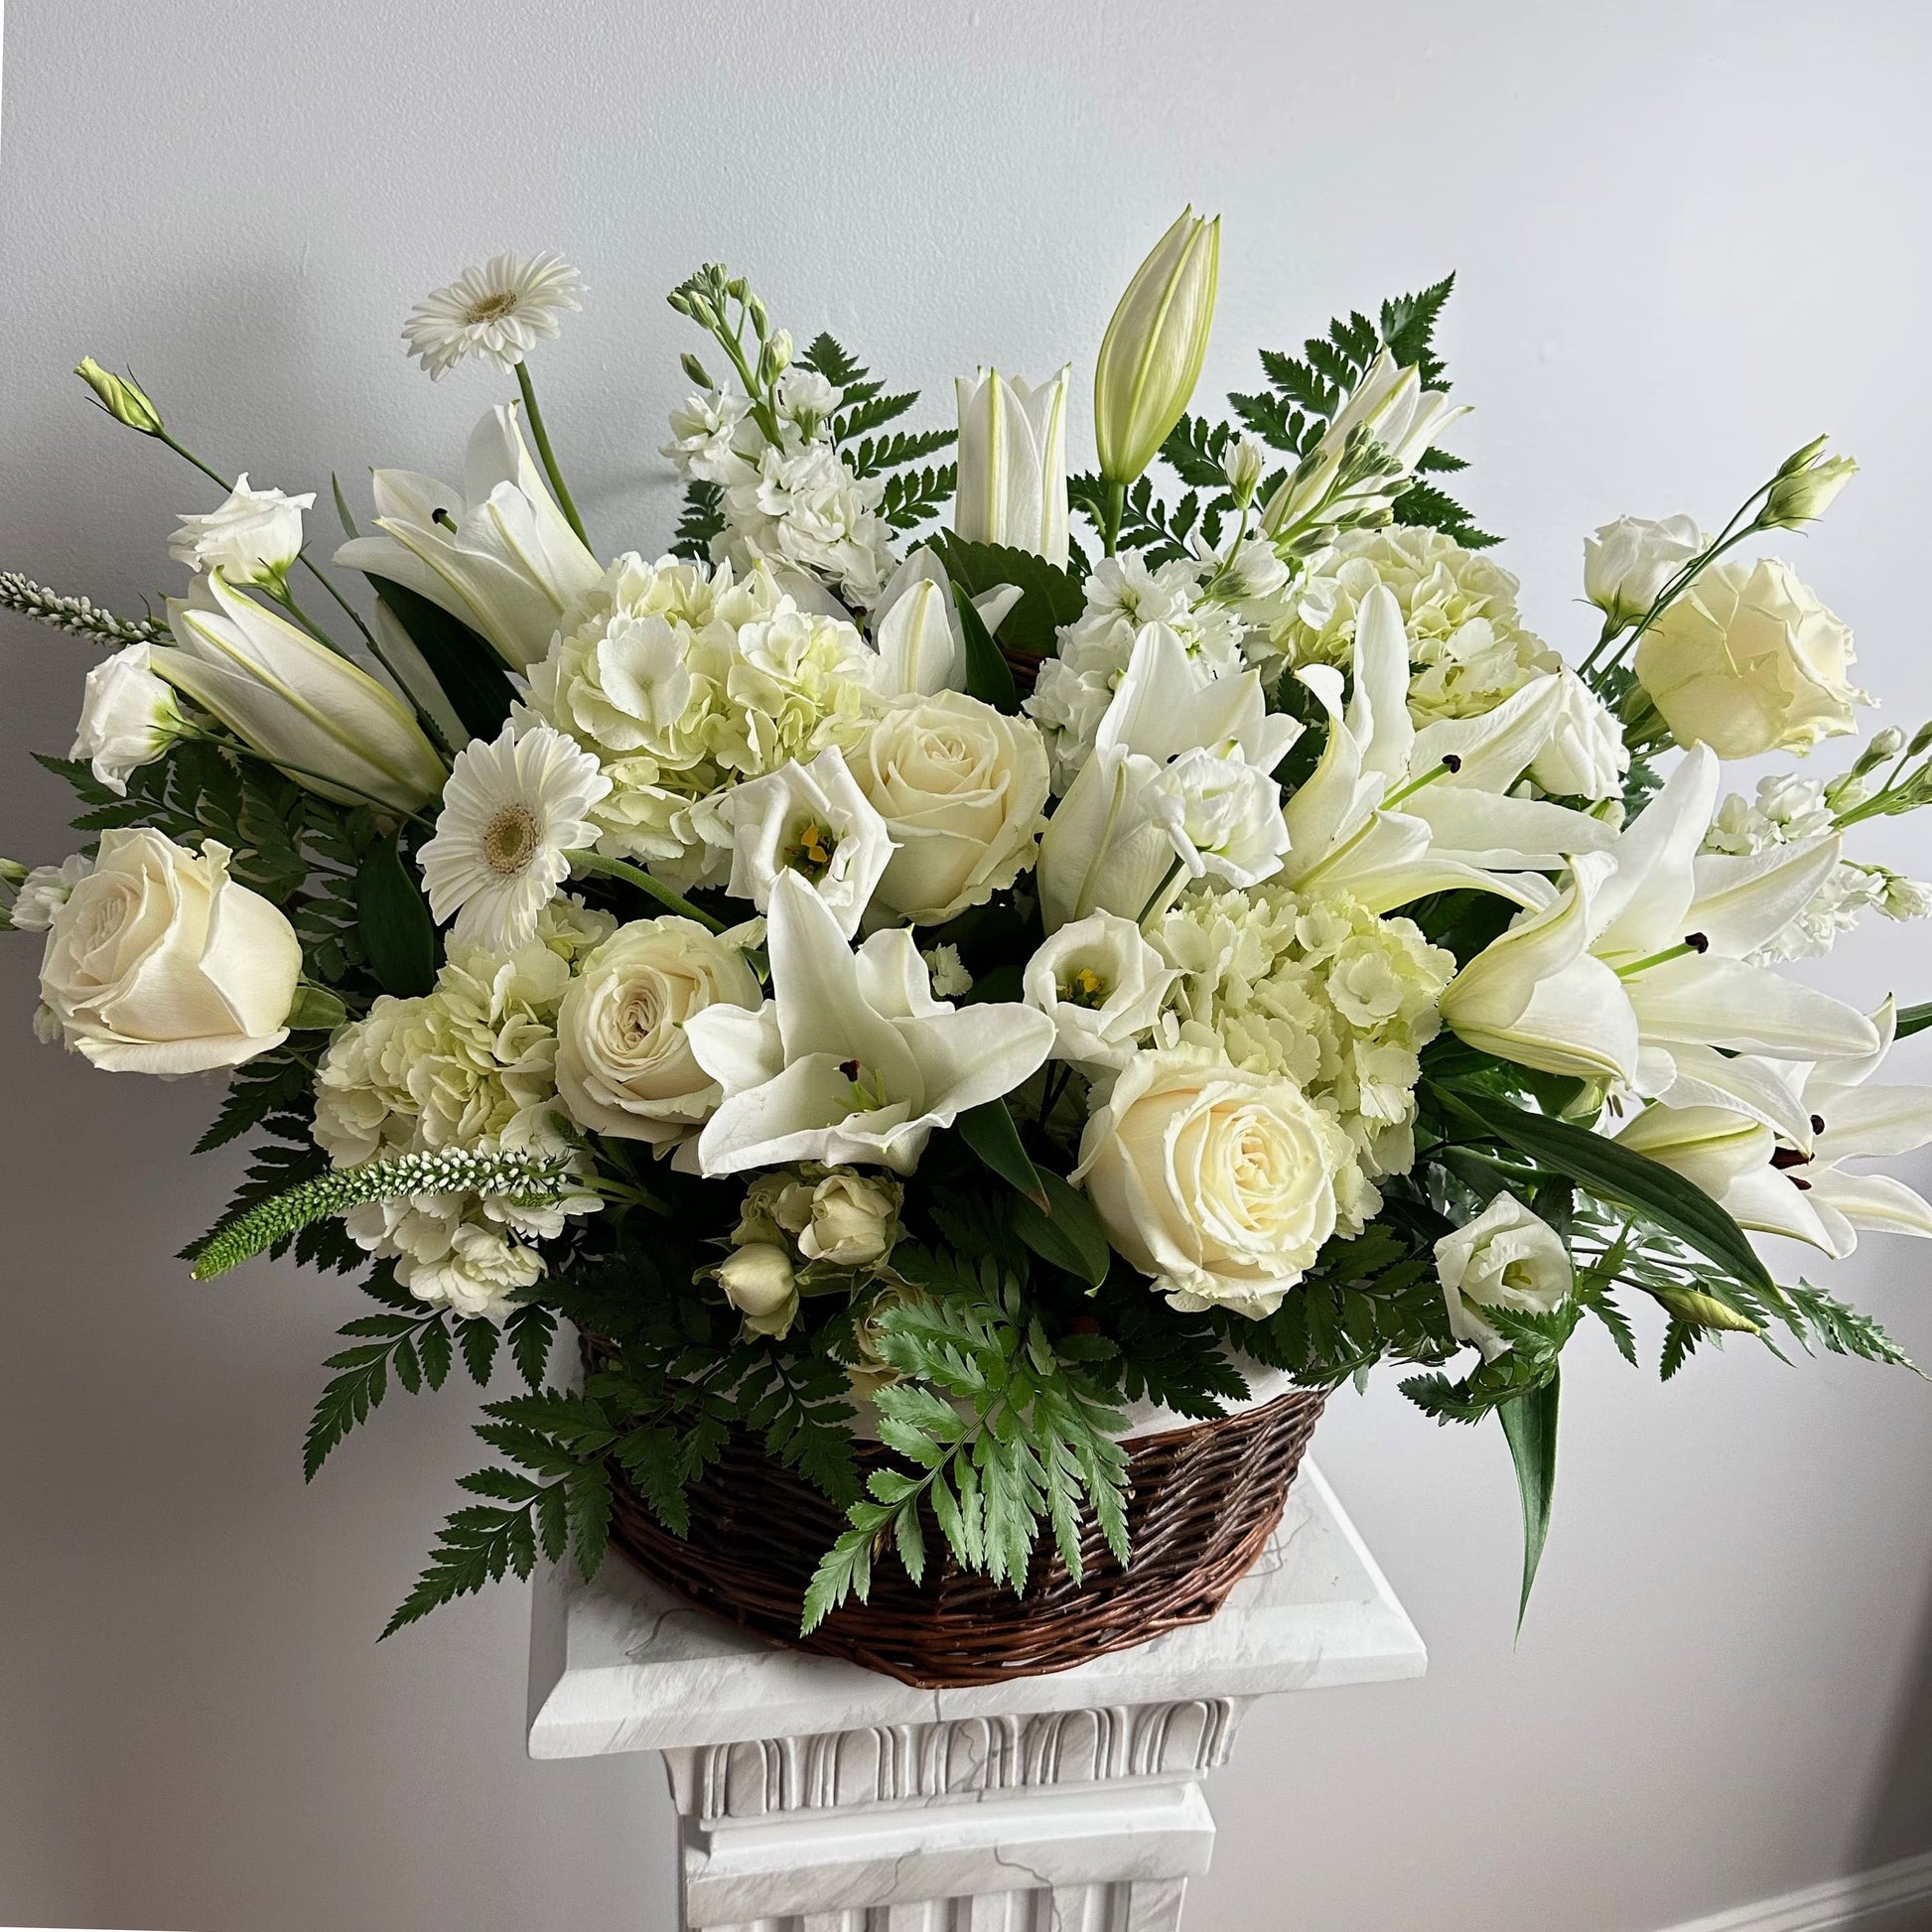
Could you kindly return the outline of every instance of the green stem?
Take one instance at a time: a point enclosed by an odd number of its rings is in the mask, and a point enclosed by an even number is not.
[[[1148,898],[1141,910],[1136,923],[1144,927],[1158,910],[1165,910],[1171,896],[1175,890],[1185,870],[1185,862],[1177,858],[1170,870]]]
[[[698,922],[714,933],[724,931],[724,923],[680,896],[639,867],[584,849],[575,849],[564,854],[575,870],[601,874],[621,880],[643,891],[673,912]]]
[[[1102,528],[1104,554],[1110,558],[1116,554],[1120,529],[1126,502],[1127,487],[1125,483],[1107,480]]]
[[[584,525],[559,469],[537,401],[526,363],[520,359],[515,366],[518,383],[530,429],[542,464],[560,508],[573,531],[588,549],[589,543]]]

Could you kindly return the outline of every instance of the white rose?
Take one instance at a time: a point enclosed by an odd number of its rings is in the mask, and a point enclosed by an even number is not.
[[[857,1267],[884,1259],[892,1250],[897,1238],[900,1191],[890,1182],[856,1173],[834,1173],[817,1183],[810,1193],[809,1221],[798,1234],[799,1250],[808,1261],[822,1261],[841,1267]]]
[[[730,892],[765,910],[773,881],[784,869],[799,872],[835,914],[846,937],[853,937],[895,847],[884,820],[855,783],[839,750],[831,746],[806,764],[793,761],[769,775],[740,785],[727,794],[724,810],[734,832]]]
[[[172,688],[151,669],[149,643],[136,642],[91,668],[84,681],[82,712],[69,758],[89,759],[95,778],[119,796],[125,796],[128,774],[160,758],[182,733],[185,725]]]
[[[197,571],[220,570],[230,584],[282,584],[304,546],[303,512],[315,503],[314,492],[292,497],[277,489],[253,490],[244,472],[223,505],[207,515],[183,515],[169,545],[171,557]]]
[[[227,877],[228,848],[209,839],[199,856],[151,829],[105,831],[94,868],[53,913],[41,974],[42,998],[69,1045],[103,1068],[173,1075],[234,1065],[280,1045],[304,963],[294,931],[280,909]]]
[[[1336,1176],[1352,1157],[1341,1127],[1311,1104],[1293,1081],[1219,1063],[1185,1050],[1140,1054],[1120,1073],[1108,1101],[1089,1117],[1073,1180],[1084,1183],[1115,1248],[1184,1311],[1218,1304],[1257,1319],[1273,1312],[1336,1228]]]
[[[1692,517],[1681,515],[1659,520],[1625,517],[1598,528],[1585,543],[1585,589],[1587,599],[1619,627],[1638,622],[1672,577],[1710,542]]]
[[[1041,945],[1025,968],[1024,999],[1053,1021],[1057,1032],[1051,1057],[1091,1066],[1123,1067],[1133,1056],[1137,1041],[1157,1023],[1165,997],[1178,976],[1131,919],[1102,910],[1060,928]]]
[[[763,996],[741,951],[689,919],[663,917],[626,924],[586,958],[581,976],[571,984],[557,1015],[556,1086],[574,1120],[587,1129],[615,1137],[645,1141],[661,1152],[697,1133],[715,1110],[722,1092],[689,1051],[684,1029],[689,1016],[718,1003],[758,1009]]]
[[[1571,1291],[1573,1276],[1569,1254],[1558,1233],[1505,1190],[1497,1194],[1479,1216],[1435,1243],[1437,1270],[1445,1292],[1450,1330],[1459,1340],[1475,1343],[1487,1361],[1505,1352],[1509,1344],[1476,1311],[1483,1307],[1500,1307],[1523,1312],[1547,1312],[1557,1308]]]
[[[854,778],[883,818],[897,848],[875,894],[876,902],[919,925],[936,925],[1009,886],[1034,860],[1048,792],[1048,758],[1037,727],[1026,718],[1005,716],[979,700],[949,690],[929,696],[910,695],[890,701],[850,760]]]
[[[718,1279],[730,1304],[745,1317],[744,1326],[748,1333],[782,1337],[797,1312],[798,1299],[792,1263],[783,1249],[775,1244],[757,1242],[736,1249],[718,1268]]]
[[[1530,775],[1538,786],[1554,797],[1611,798],[1620,795],[1630,756],[1618,721],[1573,669],[1566,667],[1560,672],[1562,695],[1547,742],[1530,764]]]
[[[1800,749],[1856,729],[1855,704],[1871,702],[1845,675],[1854,658],[1851,630],[1808,590],[1784,561],[1769,559],[1718,563],[1667,609],[1637,645],[1636,674],[1681,747],[1707,744],[1724,759],[1739,759],[1774,750]]]

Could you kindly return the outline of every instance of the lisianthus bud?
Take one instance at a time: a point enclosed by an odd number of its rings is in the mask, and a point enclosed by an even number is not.
[[[159,437],[163,432],[163,422],[158,410],[133,379],[115,376],[87,355],[73,371],[86,382],[107,412],[124,425],[144,434]]]
[[[1843,456],[1824,458],[1818,456],[1826,439],[1821,437],[1787,462],[1773,482],[1757,521],[1762,528],[1796,528],[1821,516],[1859,468],[1853,459]]]
[[[746,1329],[751,1333],[780,1336],[788,1329],[798,1307],[792,1262],[784,1250],[776,1245],[759,1242],[735,1250],[717,1269],[719,1282],[729,1302],[744,1316]]]
[[[1102,478],[1119,484],[1132,483],[1148,467],[1189,402],[1201,369],[1213,318],[1218,274],[1219,220],[1193,216],[1190,207],[1176,219],[1139,269],[1114,312],[1101,346],[1095,370],[1095,428]]]

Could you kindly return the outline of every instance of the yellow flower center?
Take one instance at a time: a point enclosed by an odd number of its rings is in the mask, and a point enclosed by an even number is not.
[[[1096,1009],[1103,1004],[1110,990],[1101,977],[1090,967],[1083,966],[1076,969],[1059,990],[1062,1001],[1088,1009]]]
[[[512,877],[526,870],[541,842],[539,821],[526,805],[514,804],[499,809],[488,822],[482,837],[482,851],[486,864],[500,877]]]
[[[837,834],[814,818],[807,820],[796,829],[792,839],[781,854],[783,863],[815,884],[822,880],[828,871],[838,844]]]
[[[512,313],[517,306],[519,298],[515,291],[500,291],[470,304],[465,313],[467,322],[473,326],[498,321]]]

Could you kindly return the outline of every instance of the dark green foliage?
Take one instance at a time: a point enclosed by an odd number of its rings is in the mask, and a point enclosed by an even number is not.
[[[673,556],[709,565],[712,553],[712,540],[724,532],[723,493],[719,485],[710,482],[692,481],[686,484],[683,506],[670,549]]]
[[[1556,1473],[1560,1374],[1553,1365],[1548,1379],[1499,1406],[1496,1411],[1510,1449],[1518,1481],[1524,1528],[1524,1550],[1518,1620],[1519,1633],[1547,1539]]]
[[[1024,1195],[1011,1202],[1012,1224],[1023,1242],[1038,1257],[1096,1289],[1107,1279],[1113,1254],[1091,1202],[1057,1173],[1047,1170],[1037,1174],[1043,1191],[1040,1201]]]
[[[1011,1112],[1003,1098],[962,1112],[956,1124],[959,1135],[992,1171],[1043,1209],[1047,1200],[1041,1176],[1023,1146]]]
[[[1035,554],[1004,546],[968,542],[942,531],[930,540],[952,584],[974,598],[1001,585],[1019,586],[1023,595],[999,626],[1001,643],[1045,655],[1054,652],[1058,627],[1077,621],[1085,601],[1078,577]]]
[[[492,741],[507,718],[516,694],[501,659],[483,635],[419,594],[389,580],[371,576],[367,579],[384,605],[416,645],[469,735]]]
[[[953,465],[917,467],[922,460],[950,446],[957,438],[952,428],[874,435],[908,412],[918,401],[917,391],[890,394],[829,333],[821,333],[798,359],[800,366],[820,374],[843,391],[839,410],[829,425],[833,442],[855,477],[885,477],[880,514],[894,530],[910,530],[931,519],[951,497],[956,483]]]
[[[1017,714],[1020,708],[1019,696],[1011,668],[983,622],[964,589],[955,585],[953,593],[965,645],[967,694],[1007,714]]]
[[[956,485],[956,466],[948,465],[898,471],[886,478],[879,513],[894,530],[910,531],[934,518],[952,498]]]
[[[408,998],[427,994],[435,982],[438,962],[437,937],[420,885],[403,862],[395,835],[375,840],[363,857],[355,879],[356,929],[371,971],[386,993]]]

